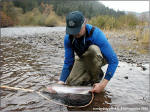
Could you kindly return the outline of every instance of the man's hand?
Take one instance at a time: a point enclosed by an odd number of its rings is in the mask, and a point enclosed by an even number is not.
[[[95,83],[93,89],[92,88],[91,92],[100,93],[106,86],[109,81],[105,79],[100,83]]]
[[[58,81],[57,83],[61,85],[62,85],[66,84],[62,81]]]

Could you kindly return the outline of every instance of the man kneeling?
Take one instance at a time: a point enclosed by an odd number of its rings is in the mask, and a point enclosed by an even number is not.
[[[117,57],[115,53],[104,34],[100,29],[89,24],[86,24],[86,20],[82,13],[78,11],[76,11],[69,13],[66,17],[66,34],[64,39],[65,55],[64,65],[62,71],[60,78],[59,84],[65,84],[65,83],[69,85],[78,86],[94,85],[93,89],[91,91],[93,92],[100,93],[106,86],[109,81],[113,76],[118,65],[118,61]],[[108,67],[105,76],[101,68],[104,64],[108,63]],[[74,53],[78,54],[77,55],[76,57]]]

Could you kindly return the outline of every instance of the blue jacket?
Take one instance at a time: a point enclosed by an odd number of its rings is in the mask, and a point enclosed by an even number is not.
[[[65,82],[71,71],[74,63],[75,57],[74,52],[76,52],[79,56],[83,54],[87,49],[89,46],[90,45],[96,45],[100,48],[101,52],[106,59],[108,63],[108,66],[105,77],[104,78],[108,80],[110,80],[113,76],[116,69],[118,65],[118,60],[116,55],[114,51],[108,41],[104,34],[99,28],[95,27],[95,29],[91,37],[81,39],[77,39],[73,40],[74,44],[73,45],[71,40],[68,34],[66,34],[64,40],[65,56],[64,64],[60,78],[61,81]],[[86,24],[86,29],[89,34],[92,28],[92,25]],[[73,46],[78,46],[79,48],[74,49]],[[78,45],[78,42],[79,40],[81,45]],[[85,46],[83,49],[82,46]],[[85,45],[82,45],[83,44]]]

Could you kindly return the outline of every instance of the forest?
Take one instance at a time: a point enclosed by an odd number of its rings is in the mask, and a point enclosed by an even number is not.
[[[135,15],[131,14],[125,14],[125,12],[121,11],[116,11],[107,7],[106,7],[98,1],[93,1],[87,0],[89,1],[80,0],[82,1],[76,0],[27,0],[1,0],[0,3],[1,12],[0,10],[1,21],[0,24],[1,27],[14,26],[46,26],[50,27],[57,26],[65,26],[65,18],[68,13],[72,11],[78,10],[82,12],[85,16],[90,24],[100,27],[100,28],[109,30],[111,29],[130,28],[134,28],[138,25],[143,25],[148,24],[144,21],[138,20],[138,19]]]

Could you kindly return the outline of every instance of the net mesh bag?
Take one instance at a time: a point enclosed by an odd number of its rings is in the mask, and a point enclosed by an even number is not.
[[[88,106],[93,99],[93,93],[89,92],[88,93],[89,88],[83,87],[75,87],[59,86],[59,88],[53,86],[49,87],[52,88],[50,89],[55,91],[51,91],[48,89],[46,89],[41,92],[42,94],[43,95],[49,99],[57,103],[58,104],[65,105],[69,107],[83,107]]]

